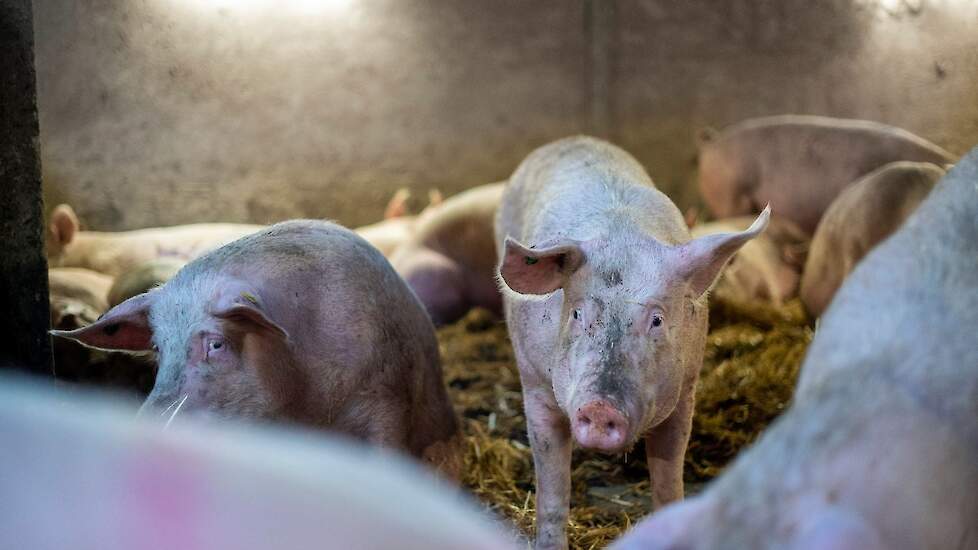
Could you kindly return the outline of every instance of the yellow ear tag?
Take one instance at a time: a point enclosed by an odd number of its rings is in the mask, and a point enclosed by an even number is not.
[[[250,293],[246,292],[242,292],[240,296],[255,305],[258,305],[258,301],[257,297]]]

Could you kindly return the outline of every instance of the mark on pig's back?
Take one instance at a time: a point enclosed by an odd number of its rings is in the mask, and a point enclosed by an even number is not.
[[[602,277],[606,286],[606,287],[610,288],[615,286],[619,286],[623,284],[622,276],[620,270],[614,269],[603,273]]]

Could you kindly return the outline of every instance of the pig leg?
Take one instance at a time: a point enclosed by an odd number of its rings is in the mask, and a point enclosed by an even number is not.
[[[549,387],[524,388],[524,406],[534,463],[536,483],[536,550],[567,549],[566,526],[569,511],[571,481],[570,477],[572,444],[568,420],[557,404]]]
[[[682,499],[684,495],[683,474],[684,456],[690,434],[694,407],[694,396],[692,391],[686,389],[681,396],[676,408],[670,416],[646,435],[646,444],[647,462],[650,473],[653,511],[671,502]]]

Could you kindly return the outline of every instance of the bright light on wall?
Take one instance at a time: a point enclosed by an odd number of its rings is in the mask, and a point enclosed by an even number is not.
[[[302,15],[315,15],[341,11],[349,7],[353,0],[181,0],[183,3],[203,8],[214,8],[237,12],[248,12],[274,10],[280,12]]]

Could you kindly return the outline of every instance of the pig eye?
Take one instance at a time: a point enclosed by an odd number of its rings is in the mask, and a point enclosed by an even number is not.
[[[663,319],[661,315],[657,313],[653,314],[651,323],[652,327],[660,327],[663,323]]]
[[[213,337],[215,338],[208,339],[205,344],[205,352],[208,359],[213,354],[221,352],[226,346],[226,342],[222,338]]]
[[[573,311],[573,318],[576,320],[580,319],[581,315],[580,310],[576,309],[575,309]]]

